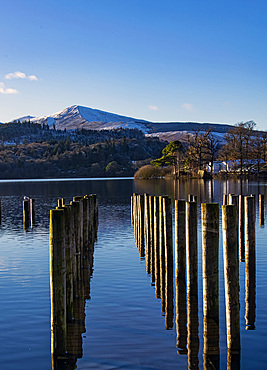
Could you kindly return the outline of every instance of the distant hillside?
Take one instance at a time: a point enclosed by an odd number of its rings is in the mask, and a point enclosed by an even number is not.
[[[54,114],[48,116],[34,117],[29,116],[25,117],[21,117],[17,119],[21,122],[26,119],[34,123],[45,124],[50,127],[55,126],[56,129],[61,130],[74,130],[78,129],[97,130],[110,130],[122,127],[123,128],[133,129],[136,128],[147,134],[167,132],[186,131],[192,131],[198,129],[202,130],[212,128],[214,132],[223,133],[227,132],[232,126],[227,124],[209,123],[185,122],[163,122],[157,123],[111,113],[82,106],[74,105]]]
[[[229,129],[233,128],[233,126],[228,124],[208,123],[186,122],[164,122],[160,123],[147,123],[146,125],[150,131],[154,133],[159,132],[180,131],[184,131],[203,130],[210,129],[212,128],[214,132],[222,133],[226,133]]]

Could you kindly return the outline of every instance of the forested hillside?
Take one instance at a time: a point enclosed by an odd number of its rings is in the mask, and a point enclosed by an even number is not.
[[[166,144],[156,138],[146,138],[142,132],[136,129],[127,129],[105,130],[98,131],[90,130],[63,131],[50,129],[45,125],[41,125],[28,122],[20,123],[14,122],[0,125],[0,178],[39,178],[62,177],[89,177],[112,176],[133,176],[136,169],[136,163],[157,158]]]

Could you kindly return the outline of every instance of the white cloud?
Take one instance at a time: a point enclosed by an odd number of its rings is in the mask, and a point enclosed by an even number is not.
[[[183,104],[182,105],[182,106],[185,110],[190,111],[194,110],[193,109],[193,105],[189,103],[185,103]]]
[[[2,82],[0,82],[0,94],[16,94],[19,92],[15,89],[9,88],[6,88],[4,83]]]
[[[6,75],[5,74],[5,79],[22,79],[35,80],[35,81],[39,79],[34,75],[30,75],[28,76],[24,73],[19,71],[15,71],[17,72],[9,73]]]
[[[149,108],[149,109],[153,111],[157,111],[159,108],[158,107],[154,105],[150,105]]]
[[[37,81],[39,79],[34,75],[29,75],[28,78],[29,80],[33,80]]]

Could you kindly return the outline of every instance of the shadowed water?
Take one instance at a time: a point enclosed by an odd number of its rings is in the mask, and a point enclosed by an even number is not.
[[[131,222],[130,196],[134,192],[155,195],[170,195],[173,199],[186,198],[188,193],[198,195],[198,202],[218,202],[222,204],[223,193],[241,194],[241,182],[201,181],[136,181],[129,180],[99,180],[20,182],[0,182],[0,194],[2,205],[2,220],[0,230],[0,283],[1,299],[0,304],[1,314],[0,319],[1,369],[51,369],[50,332],[49,244],[49,209],[56,207],[58,197],[64,197],[68,203],[74,195],[97,194],[99,201],[99,228],[94,253],[94,264],[90,287],[90,298],[85,301],[85,327],[86,331],[83,335],[83,355],[77,362],[77,369],[161,369],[188,368],[188,360],[186,351],[177,351],[176,317],[174,312],[173,329],[165,330],[165,318],[162,313],[160,300],[155,297],[155,287],[151,285],[151,278],[146,272],[146,263],[144,258],[140,259]],[[239,364],[242,369],[264,369],[266,360],[265,348],[267,325],[266,287],[267,275],[266,228],[260,226],[258,205],[256,208],[256,286],[255,299],[256,309],[246,303],[246,262],[240,262],[240,306],[241,355],[227,354],[222,244],[222,236],[220,230],[219,271],[219,355],[215,358],[216,368],[226,369],[227,365],[237,369]],[[194,309],[193,317],[198,316],[198,338],[192,337],[195,341],[199,341],[197,355],[199,368],[203,368],[203,348],[202,269],[200,217],[200,209],[198,209],[198,270],[199,278],[198,301],[198,311]],[[24,232],[22,222],[22,199],[24,195],[35,198],[36,208],[36,226]],[[264,194],[267,200],[266,184],[245,182],[242,186],[242,194]],[[253,314],[255,330],[246,330],[246,312],[248,308]]]

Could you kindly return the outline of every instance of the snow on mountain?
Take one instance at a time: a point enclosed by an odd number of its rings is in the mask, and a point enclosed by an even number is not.
[[[20,121],[22,124],[22,122],[31,120],[35,118],[35,117],[28,115],[26,116],[25,116],[15,119],[15,121]]]
[[[182,142],[187,142],[187,139],[188,135],[192,135],[195,133],[192,131],[167,131],[165,132],[156,132],[148,134],[145,136],[157,137],[161,139],[162,140],[170,142],[176,140],[178,140]],[[218,141],[221,145],[225,145],[225,141],[224,137],[225,133],[223,133],[212,131],[212,134],[215,140],[219,140]]]
[[[97,130],[108,129],[114,129],[122,127],[125,128],[136,128],[145,132],[148,131],[144,121],[111,113],[106,112],[99,110],[76,105],[74,105],[52,115],[32,118],[31,121],[32,122],[43,124],[44,123],[51,127],[54,123],[56,129],[64,130],[66,127],[66,130],[85,129]]]

